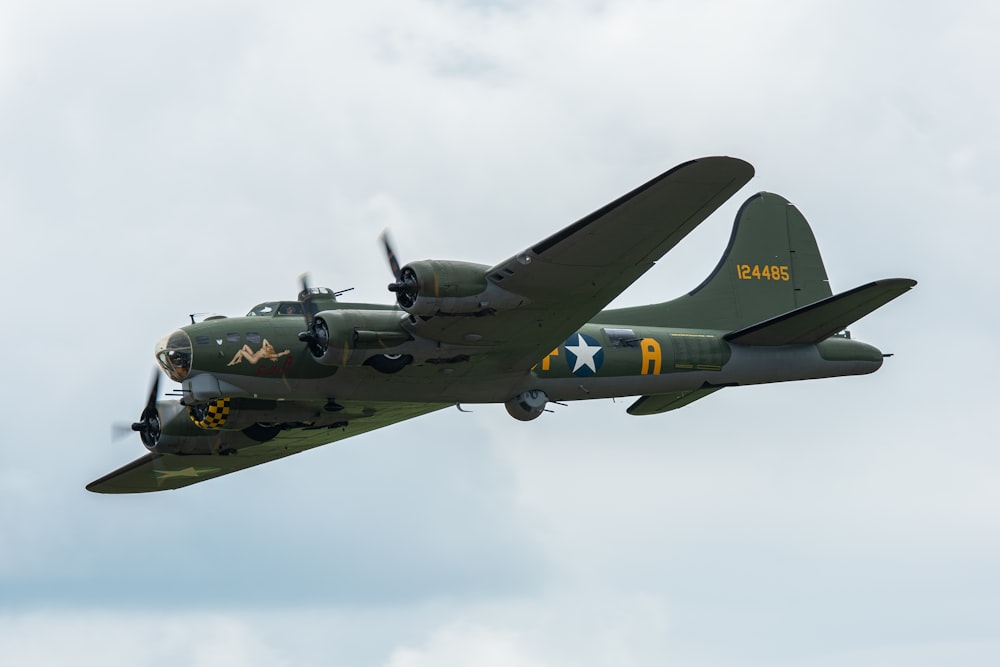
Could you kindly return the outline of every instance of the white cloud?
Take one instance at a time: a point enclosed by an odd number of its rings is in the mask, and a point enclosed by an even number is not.
[[[180,3],[154,8],[107,2],[12,6],[0,31],[0,292],[8,306],[0,333],[4,379],[0,384],[0,578],[3,654],[43,665],[94,653],[134,665],[205,661],[310,664],[334,654],[345,664],[408,665],[455,662],[465,655],[543,665],[586,664],[991,664],[996,661],[997,455],[991,379],[995,375],[997,155],[994,7],[971,1],[914,11],[910,5],[614,2],[477,3],[407,1],[385,5]],[[449,258],[488,262],[508,256],[682,160],[712,152],[739,155],[755,163],[759,177],[622,298],[629,303],[665,300],[699,284],[721,255],[737,205],[756,189],[773,189],[791,198],[812,222],[836,290],[895,274],[920,279],[915,291],[854,326],[856,334],[897,354],[873,377],[725,391],[671,415],[638,419],[624,415],[625,402],[569,406],[530,424],[513,423],[500,408],[450,411],[178,493],[144,498],[96,498],[82,484],[142,453],[136,442],[107,445],[107,422],[135,418],[147,386],[152,342],[196,311],[243,312],[256,302],[295,293],[301,271],[360,300],[387,302],[388,273],[376,237],[388,225],[404,259]],[[261,621],[261,607],[283,606]]]
[[[34,613],[0,616],[0,648],[7,659],[18,664],[57,665],[96,661],[109,665],[150,665],[185,664],[195,666],[240,666],[293,664],[283,659],[244,622],[218,614],[165,615],[113,613],[83,609],[70,613]]]
[[[455,667],[472,664],[488,667],[501,667],[515,664],[530,667],[542,667],[549,664],[533,657],[520,646],[519,638],[513,633],[496,631],[480,627],[471,627],[459,624],[436,631],[423,648],[401,648],[394,650],[384,667],[422,667],[426,666]]]

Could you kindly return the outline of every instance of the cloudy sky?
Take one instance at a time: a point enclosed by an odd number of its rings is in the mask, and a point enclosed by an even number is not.
[[[0,652],[6,664],[65,664],[98,658],[108,665],[349,665],[361,667],[487,666],[992,665],[1000,663],[1000,435],[996,419],[1000,147],[996,3],[736,2],[398,0],[394,2],[13,2],[0,5],[0,292],[3,302],[0,450]],[[174,493],[113,497],[85,493],[84,484],[144,453],[137,438],[110,444],[109,423],[135,418],[143,405],[155,341],[195,312],[241,314],[260,300],[294,297],[299,272],[360,299],[388,303],[388,272],[376,236],[390,226],[403,259],[461,259],[492,264],[539,240],[681,161],[709,154],[737,155],[756,165],[757,177],[621,298],[617,306],[665,300],[696,286],[717,263],[740,202],[763,189],[794,201],[812,223],[836,292],[884,277],[914,277],[918,288],[852,327],[854,335],[896,355],[874,376],[729,390],[672,414],[634,419],[621,403],[572,404],[527,425],[513,421],[499,405],[453,410]]]

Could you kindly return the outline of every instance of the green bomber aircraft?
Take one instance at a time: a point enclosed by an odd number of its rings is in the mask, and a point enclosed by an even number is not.
[[[884,355],[877,348],[851,338],[845,327],[914,287],[913,279],[884,279],[833,295],[813,233],[802,214],[784,198],[764,191],[749,198],[738,212],[727,250],[707,279],[689,293],[661,304],[612,309],[605,307],[754,176],[752,165],[731,157],[706,157],[681,164],[567,227],[492,266],[458,261],[423,260],[400,267],[387,239],[382,236],[394,277],[395,305],[344,303],[329,289],[304,286],[296,300],[262,302],[243,317],[211,316],[173,331],[155,345],[155,358],[162,371],[181,387],[168,400],[159,400],[159,371],[138,422],[132,424],[149,453],[86,486],[98,493],[138,493],[180,488],[451,406],[476,403],[502,403],[513,417],[524,422],[541,416],[549,403],[638,395],[627,411],[633,415],[654,415],[685,406],[725,387],[872,373],[881,367]]]

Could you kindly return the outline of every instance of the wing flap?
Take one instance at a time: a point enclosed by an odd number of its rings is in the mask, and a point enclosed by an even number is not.
[[[781,315],[730,333],[723,337],[729,342],[735,344],[770,346],[817,343],[844,329],[848,326],[911,289],[917,282],[913,280],[897,278],[876,281],[790,311]]]

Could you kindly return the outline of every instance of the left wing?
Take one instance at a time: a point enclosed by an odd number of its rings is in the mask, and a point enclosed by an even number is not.
[[[352,420],[344,427],[314,430],[299,428],[282,431],[273,439],[266,442],[240,448],[237,453],[227,456],[215,454],[197,454],[185,455],[150,453],[86,485],[88,491],[113,494],[149,492],[176,489],[241,470],[307,450],[322,445],[338,441],[444,408],[451,404],[407,403],[378,403],[366,402],[365,407],[375,412],[369,416]]]
[[[432,317],[413,326],[416,333],[432,340],[461,340],[471,332],[482,345],[494,348],[489,357],[496,362],[495,371],[526,370],[606,306],[753,177],[754,169],[749,163],[732,157],[704,157],[679,165],[580,220],[491,268],[486,278],[497,287],[526,298],[525,304],[470,324],[466,317]]]

